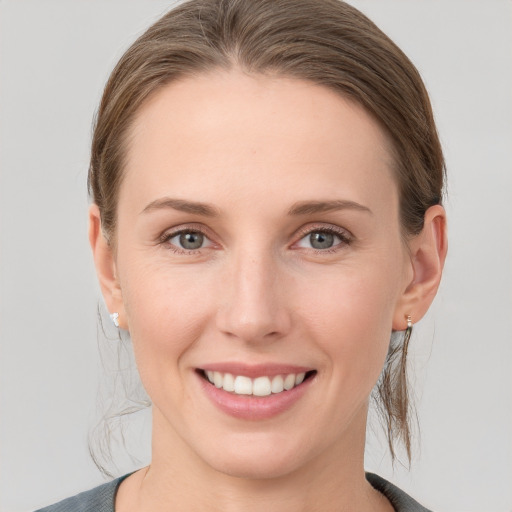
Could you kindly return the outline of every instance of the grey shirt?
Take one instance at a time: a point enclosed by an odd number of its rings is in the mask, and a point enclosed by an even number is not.
[[[128,475],[126,475],[115,480],[69,498],[50,506],[40,509],[35,512],[114,512],[114,503],[117,490],[120,484]],[[431,512],[422,506],[412,498],[397,487],[377,475],[370,473],[366,473],[366,478],[374,488],[386,496],[394,508],[396,512]]]

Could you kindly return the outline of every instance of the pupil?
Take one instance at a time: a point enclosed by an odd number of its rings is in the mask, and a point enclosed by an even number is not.
[[[310,242],[312,247],[316,249],[326,249],[332,247],[334,242],[334,235],[330,233],[326,232],[315,232],[310,235]]]
[[[201,233],[184,233],[180,235],[180,245],[184,248],[189,250],[196,249],[200,248],[202,246],[204,237]]]

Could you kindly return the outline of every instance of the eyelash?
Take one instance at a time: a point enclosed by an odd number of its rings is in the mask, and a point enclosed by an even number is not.
[[[200,250],[205,248],[203,248],[186,250],[170,243],[171,239],[182,234],[189,233],[198,233],[202,235],[207,239],[211,241],[208,235],[205,230],[198,226],[191,227],[187,227],[176,230],[177,231],[165,232],[160,238],[159,243],[167,249],[172,251],[177,254],[190,255],[198,254]]]
[[[331,254],[343,249],[343,247],[348,246],[353,242],[353,236],[347,231],[341,228],[330,226],[320,226],[315,226],[303,228],[299,232],[299,239],[295,244],[302,240],[313,233],[328,233],[336,236],[341,240],[338,244],[326,249],[322,249],[308,248],[307,250],[316,254]]]
[[[311,227],[303,228],[298,232],[298,239],[294,245],[313,233],[328,233],[337,236],[341,241],[332,247],[325,249],[305,248],[310,252],[323,255],[337,252],[345,246],[350,245],[353,241],[352,235],[343,229],[332,226],[315,226]],[[211,242],[209,237],[205,230],[198,226],[177,229],[176,231],[166,232],[159,238],[159,243],[175,253],[179,254],[188,255],[198,254],[202,248],[189,250],[178,247],[168,242],[173,238],[182,234],[189,233],[199,233]]]

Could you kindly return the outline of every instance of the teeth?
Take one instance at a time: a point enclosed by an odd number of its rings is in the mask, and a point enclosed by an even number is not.
[[[223,377],[221,373],[216,371],[215,370],[213,379],[214,385],[218,388],[224,387],[223,386]]]
[[[295,384],[295,377],[297,377],[293,374],[290,374],[286,376],[284,380],[284,388],[285,390],[289,390],[293,388]]]
[[[233,392],[240,395],[252,395],[261,397],[279,393],[290,390],[304,381],[305,373],[278,375],[272,378],[267,376],[258,377],[254,379],[244,376],[235,376],[229,373],[223,373],[216,371],[206,371],[205,373],[210,383],[229,392]]]
[[[252,380],[250,378],[243,376],[236,376],[234,383],[234,391],[236,394],[251,395],[253,390]]]
[[[269,377],[259,377],[253,380],[253,385],[252,394],[256,396],[267,396],[271,394],[271,383]]]
[[[271,388],[272,393],[279,393],[283,391],[284,389],[284,381],[282,375],[277,375],[279,376],[274,377],[272,381]]]
[[[233,392],[235,389],[234,380],[235,380],[232,374],[228,373],[227,372],[224,376],[223,382],[223,386],[222,386],[225,391]]]

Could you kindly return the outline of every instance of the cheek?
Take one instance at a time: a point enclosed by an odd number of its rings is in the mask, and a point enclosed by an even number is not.
[[[396,271],[384,272],[382,267],[374,272],[368,264],[363,272],[340,272],[309,287],[305,296],[308,300],[297,308],[298,315],[308,319],[306,325],[309,331],[308,336],[319,344],[327,359],[326,365],[343,380],[368,380],[366,386],[372,387],[382,368],[387,353],[392,327],[393,315],[398,295],[399,283]]]
[[[199,338],[211,310],[211,293],[206,292],[209,288],[208,277],[182,272],[172,272],[164,265],[146,264],[144,268],[140,265],[125,265],[122,283],[123,298],[139,372],[146,386],[164,372],[169,378],[169,363],[178,365],[181,357]],[[145,269],[142,273],[139,268]]]

